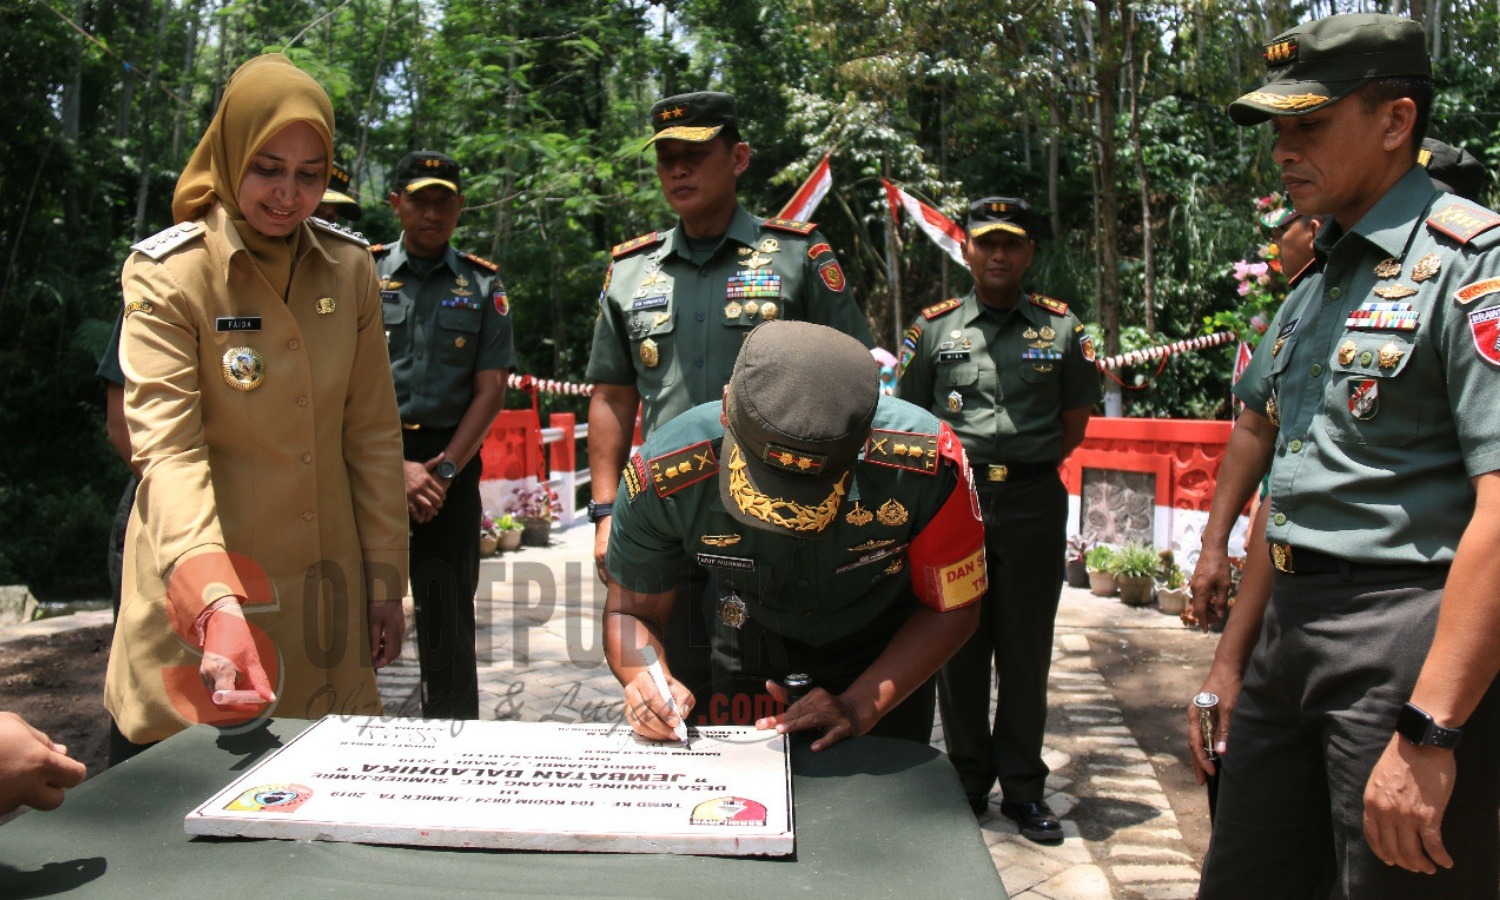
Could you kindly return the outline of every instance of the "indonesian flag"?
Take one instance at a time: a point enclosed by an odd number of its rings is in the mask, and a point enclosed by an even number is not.
[[[1233,370],[1232,385],[1237,384],[1251,361],[1253,355],[1251,347],[1247,342],[1241,341],[1238,346]],[[1243,403],[1235,397],[1234,404],[1237,414],[1243,407]]]
[[[825,154],[804,183],[778,214],[779,218],[801,221],[809,221],[815,210],[831,188],[830,154]]]
[[[893,220],[899,222],[899,210],[904,208],[907,213],[930,238],[961,266],[968,266],[962,250],[967,236],[963,229],[940,212],[917,199],[885,179],[880,179],[887,193]]]

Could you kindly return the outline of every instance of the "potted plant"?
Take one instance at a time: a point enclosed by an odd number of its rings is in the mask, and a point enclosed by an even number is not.
[[[485,510],[481,516],[479,539],[480,557],[488,557],[495,553],[499,545],[501,533],[496,520],[489,512]]]
[[[1165,614],[1180,615],[1186,608],[1190,594],[1186,584],[1186,576],[1181,567],[1177,565],[1171,548],[1159,553],[1156,592],[1159,608]]]
[[[498,545],[501,551],[514,551],[520,547],[524,530],[524,525],[510,513],[506,513],[498,518],[495,524],[499,531]]]
[[[1086,556],[1090,542],[1080,534],[1068,539],[1065,555],[1066,582],[1068,586],[1076,588],[1089,588],[1088,570]]]
[[[538,482],[522,488],[515,493],[512,500],[512,515],[523,524],[522,545],[544,547],[549,544],[552,522],[561,516],[560,500],[550,486],[543,482]]]
[[[1116,577],[1113,570],[1115,552],[1113,548],[1104,544],[1097,544],[1085,552],[1085,559],[1090,591],[1099,596],[1112,596],[1116,589]]]
[[[1115,555],[1111,568],[1116,576],[1121,602],[1131,606],[1143,606],[1151,601],[1154,577],[1159,563],[1158,553],[1151,545],[1132,541],[1124,545]]]

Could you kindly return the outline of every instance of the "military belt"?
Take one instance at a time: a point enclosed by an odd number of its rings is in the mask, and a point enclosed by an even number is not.
[[[973,467],[973,477],[976,484],[1016,482],[1056,474],[1059,462],[1050,461],[1039,463],[1015,463],[1005,464],[999,463]]]
[[[1443,563],[1424,564],[1418,563],[1373,563],[1352,561],[1315,550],[1279,542],[1271,542],[1269,546],[1272,562],[1278,572],[1289,575],[1341,574],[1347,576],[1359,571],[1408,569],[1415,570],[1426,570],[1448,567]]]

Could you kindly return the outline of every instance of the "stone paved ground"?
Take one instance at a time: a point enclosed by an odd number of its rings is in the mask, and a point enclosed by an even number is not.
[[[1107,898],[1166,900],[1195,897],[1199,863],[1185,848],[1174,811],[1151,762],[1127,726],[1120,707],[1091,659],[1089,637],[1144,628],[1180,628],[1175,619],[1149,609],[1135,610],[1066,588],[1057,626],[1051,682],[1052,709],[1046,743],[1050,776],[1047,799],[1062,818],[1065,840],[1058,846],[1037,845],[1019,836],[1013,823],[999,814],[997,797],[979,824],[1010,896],[1035,900],[1089,900]],[[529,720],[617,720],[620,714],[620,690],[603,662],[596,608],[603,607],[591,566],[592,530],[582,525],[553,535],[551,547],[531,548],[483,561],[479,596],[481,717]],[[402,659],[382,672],[380,682],[388,714],[419,715],[417,654],[408,646]],[[935,723],[934,744],[942,748],[941,723]]]

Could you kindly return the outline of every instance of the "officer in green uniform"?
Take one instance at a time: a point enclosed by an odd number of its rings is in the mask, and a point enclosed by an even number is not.
[[[508,300],[495,263],[455,250],[449,243],[463,205],[460,164],[440,152],[416,151],[405,156],[394,173],[390,202],[404,230],[398,243],[371,247],[377,263],[389,349],[403,429],[408,510],[412,525],[410,568],[417,627],[424,718],[474,719],[478,713],[474,601],[478,577],[480,445],[503,404],[506,380],[515,357]]]
[[[754,217],[737,203],[736,180],[749,164],[750,146],[741,140],[734,100],[725,93],[703,92],[668,97],[651,109],[657,173],[665,196],[680,220],[670,231],[648,233],[614,247],[605,281],[586,376],[595,386],[589,409],[590,518],[596,525],[595,559],[602,579],[610,530],[609,513],[632,440],[637,407],[641,407],[642,437],[649,437],[659,426],[696,405],[720,398],[746,334],[759,323],[781,319],[809,321],[832,326],[871,347],[874,340],[831,247],[810,223]],[[706,676],[706,623],[697,605],[683,603],[667,642],[677,658],[679,674],[698,688]],[[689,566],[684,570],[684,595],[703,593],[703,574]]]
[[[982,528],[961,447],[951,430],[915,406],[878,394],[878,366],[859,341],[822,325],[771,321],[748,335],[724,399],[695,407],[661,428],[630,459],[621,482],[608,558],[611,579],[606,607],[606,656],[625,689],[627,717],[640,734],[668,739],[676,721],[642,669],[641,648],[651,645],[673,673],[671,646],[662,651],[661,634],[673,607],[679,561],[687,553],[717,574],[717,626],[713,656],[715,686],[736,682],[734,693],[697,694],[677,677],[668,680],[684,719],[708,723],[825,730],[813,750],[869,732],[928,742],[933,718],[932,673],[972,633],[986,576]],[[810,675],[814,689],[779,716],[777,706],[787,696],[776,682],[793,672]],[[725,643],[719,637],[743,630],[743,639]]]
[[[947,748],[976,815],[983,815],[997,777],[1004,798],[1000,808],[1032,841],[1060,841],[1062,828],[1043,798],[1048,767],[1042,760],[1054,618],[1059,602],[1065,559],[1067,493],[1057,473],[1060,462],[1082,441],[1091,410],[1101,397],[1091,340],[1066,303],[1022,288],[1035,248],[1029,204],[1019,198],[991,197],[971,203],[964,252],[976,284],[972,293],[925,308],[905,334],[895,395],[932,411],[958,434],[972,462],[985,525],[992,577],[976,635],[943,667],[938,686]],[[998,675],[998,697],[990,725],[991,660]]]
[[[1234,392],[1247,405],[1230,439],[1192,585],[1199,619],[1222,609],[1229,581],[1225,542],[1236,515],[1269,464],[1271,507],[1267,536],[1276,572],[1253,651],[1244,664],[1215,666],[1205,684],[1233,714],[1214,739],[1223,746],[1217,817],[1200,889],[1203,898],[1322,895],[1331,880],[1338,897],[1497,897],[1500,832],[1500,691],[1494,684],[1500,660],[1500,553],[1500,418],[1500,214],[1438,190],[1416,161],[1434,93],[1421,25],[1392,15],[1332,16],[1293,28],[1265,46],[1269,82],[1230,105],[1230,116],[1243,126],[1271,120],[1276,137],[1273,153],[1297,209],[1329,218],[1315,240],[1315,258],[1299,278]]]

